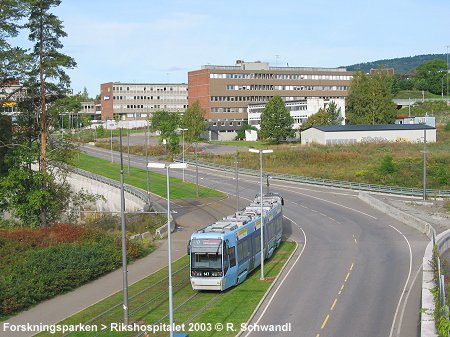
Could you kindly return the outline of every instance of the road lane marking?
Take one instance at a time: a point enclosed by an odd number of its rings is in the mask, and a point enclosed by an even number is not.
[[[259,317],[255,324],[258,325],[264,315],[272,302],[274,299],[277,293],[285,281],[300,259],[305,249],[307,244],[307,240],[306,235],[304,231],[296,222],[289,218],[285,216],[284,217],[293,223],[300,229],[304,236],[304,244],[302,249],[299,255],[294,262],[286,274],[283,278],[278,286],[273,293],[263,311]],[[250,331],[243,337],[246,337],[250,335],[252,331]]]
[[[337,203],[321,198],[306,194],[298,192],[288,188],[284,187],[281,188],[291,192],[311,198],[315,199],[328,203],[332,204],[336,206],[344,208],[352,211],[369,217],[373,219],[378,220],[378,218],[369,214],[366,213],[347,206]]]
[[[352,263],[350,269],[350,271],[353,269],[354,263]]]
[[[402,324],[407,302],[408,302],[409,296],[414,285],[416,281],[418,276],[419,276],[421,271],[422,271],[423,263],[421,263],[412,281],[405,299],[399,321],[397,331],[397,337],[400,333],[400,331]]]
[[[350,272],[348,272],[345,278],[344,282],[348,282],[347,281],[350,275]]]
[[[332,312],[337,302],[337,298],[336,298],[333,303],[330,309]]]
[[[325,329],[324,328],[326,325],[329,318],[329,314],[328,313],[325,319],[322,324],[321,329]]]
[[[409,257],[410,255],[409,262],[409,272],[403,289],[396,309],[391,328],[389,337],[392,337],[395,323],[400,306],[403,296],[406,291],[407,285],[408,285],[412,270],[412,251],[411,246],[408,240],[404,234],[399,230],[395,227],[391,225],[388,226],[392,228],[396,231],[401,235],[403,236],[407,243],[409,251]]]

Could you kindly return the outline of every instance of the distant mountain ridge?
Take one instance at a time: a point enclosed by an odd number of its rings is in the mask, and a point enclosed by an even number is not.
[[[369,72],[371,68],[375,69],[380,67],[389,68],[395,68],[395,73],[400,74],[408,73],[415,69],[416,67],[425,62],[436,59],[447,59],[447,54],[427,54],[425,55],[420,55],[398,58],[381,60],[356,64],[348,66],[344,66],[347,70],[352,71],[360,71]]]

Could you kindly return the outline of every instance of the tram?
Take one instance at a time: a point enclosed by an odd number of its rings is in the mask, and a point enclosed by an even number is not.
[[[235,214],[226,217],[192,234],[188,247],[188,253],[190,257],[190,281],[194,290],[214,290],[223,291],[244,281],[249,273],[260,265],[261,257],[261,201],[263,210],[264,226],[263,238],[264,242],[264,259],[270,258],[275,250],[281,243],[282,231],[282,208],[285,200],[277,193],[267,193],[262,198],[258,194],[252,203]]]

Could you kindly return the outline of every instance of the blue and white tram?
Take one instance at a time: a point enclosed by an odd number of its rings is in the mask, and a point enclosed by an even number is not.
[[[251,271],[260,265],[261,225],[261,199],[258,194],[250,205],[238,212],[206,227],[192,234],[188,249],[190,257],[190,276],[191,284],[194,290],[217,290],[222,291],[243,282]],[[277,193],[270,193],[263,196],[264,228],[264,259],[269,258],[280,244],[282,235],[282,207],[284,203],[283,198]]]

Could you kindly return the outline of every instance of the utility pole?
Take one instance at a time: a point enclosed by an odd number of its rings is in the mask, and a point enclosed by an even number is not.
[[[126,243],[126,233],[125,210],[124,182],[123,158],[122,151],[122,134],[121,129],[119,129],[120,145],[120,173],[121,209],[121,220],[122,242],[122,258],[123,280],[123,300],[124,320],[124,324],[128,326],[128,291],[127,268]]]
[[[195,155],[196,171],[196,193],[197,199],[199,196],[199,192],[198,175],[198,162],[197,147],[198,143],[196,141],[194,151],[195,151]]]
[[[130,175],[130,147],[129,132],[129,128],[127,128],[127,140],[128,156],[128,175]],[[129,127],[129,124],[128,125]]]
[[[240,211],[239,210],[239,194],[238,171],[238,152],[236,149],[235,160],[235,172],[236,190],[236,212]]]
[[[149,126],[149,122],[147,119],[147,127],[145,133],[145,147],[146,163],[148,163],[149,162],[148,153],[149,139],[150,135]],[[146,187],[148,202],[150,206],[150,197],[149,174],[149,170],[146,170]]]
[[[423,200],[426,200],[426,188],[427,184],[426,179],[427,174],[426,169],[427,151],[426,142],[427,142],[426,137],[426,129],[424,129],[424,158],[423,163],[424,161],[423,172]]]

